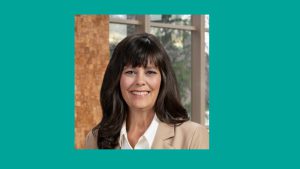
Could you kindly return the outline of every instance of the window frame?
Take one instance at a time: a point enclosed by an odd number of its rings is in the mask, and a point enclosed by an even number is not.
[[[109,23],[117,24],[136,25],[137,27],[137,33],[141,33],[143,32],[150,33],[150,27],[165,28],[182,30],[191,31],[191,48],[192,74],[191,81],[192,79],[191,88],[191,104],[192,108],[191,115],[191,120],[195,122],[202,124],[200,125],[205,125],[205,119],[207,106],[206,103],[206,97],[207,79],[207,75],[206,68],[207,60],[205,52],[205,32],[209,32],[209,28],[205,28],[205,15],[191,15],[191,25],[178,25],[163,23],[151,22],[150,15],[136,15],[136,19],[129,19],[109,18]]]

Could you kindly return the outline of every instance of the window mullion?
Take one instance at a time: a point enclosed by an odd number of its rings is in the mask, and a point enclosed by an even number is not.
[[[147,32],[145,33],[150,33],[150,16],[148,15],[137,15],[137,17],[136,17],[138,21],[140,24],[137,29],[137,32],[142,33]]]
[[[205,44],[204,38],[205,34],[205,20],[204,15],[195,15],[193,16],[192,17],[192,25],[196,27],[196,31],[192,31],[192,87],[192,112],[191,116],[192,120],[193,121],[197,122],[203,125],[205,124],[206,98],[205,96],[206,88],[206,71],[205,67],[206,67]]]

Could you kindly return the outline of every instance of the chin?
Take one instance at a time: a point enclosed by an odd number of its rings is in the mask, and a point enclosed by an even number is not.
[[[139,110],[149,109],[150,106],[149,105],[137,104],[139,105],[134,105],[130,108],[135,109],[141,109]]]

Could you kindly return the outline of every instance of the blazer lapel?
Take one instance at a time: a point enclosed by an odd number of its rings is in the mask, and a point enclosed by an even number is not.
[[[165,123],[161,122],[159,122],[159,126],[158,126],[154,140],[151,148],[154,149],[174,149],[172,145],[172,141],[174,137],[174,125],[169,125]]]

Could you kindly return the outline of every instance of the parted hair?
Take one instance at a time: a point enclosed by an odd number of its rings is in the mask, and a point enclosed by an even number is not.
[[[170,125],[179,125],[189,119],[186,109],[182,106],[175,74],[171,64],[169,56],[160,42],[155,36],[147,33],[141,33],[128,36],[119,43],[114,50],[104,75],[102,86],[100,92],[100,101],[103,112],[102,121],[93,128],[93,133],[97,138],[97,145],[99,149],[113,149],[117,146],[122,125],[128,114],[129,108],[122,96],[120,86],[120,81],[121,75],[125,66],[140,67],[146,67],[149,62],[153,63],[159,70],[161,74],[161,83],[158,96],[153,109],[154,109],[159,120]]]

